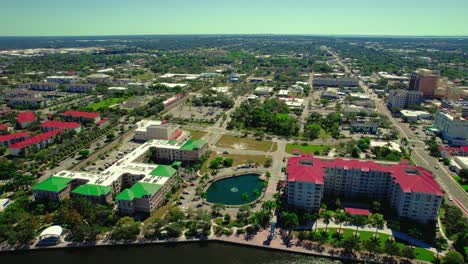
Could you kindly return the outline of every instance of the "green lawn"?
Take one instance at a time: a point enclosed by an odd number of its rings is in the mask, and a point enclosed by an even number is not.
[[[330,149],[334,147],[331,145],[306,145],[306,146],[299,144],[292,144],[288,143],[286,146],[286,152],[290,154],[292,154],[293,150],[298,150],[303,154],[313,154],[317,151],[322,155],[324,149],[327,147]]]
[[[107,108],[115,104],[117,104],[126,100],[126,98],[108,98],[95,103],[91,104],[86,107],[87,108],[91,109],[93,111],[99,111],[99,110]]]
[[[269,151],[272,146],[272,141],[266,140],[258,140],[251,138],[245,138],[236,136],[228,135],[223,135],[220,139],[216,144],[216,146],[220,147],[238,149],[256,150],[261,151]]]
[[[468,184],[462,184],[461,181],[461,177],[459,176],[454,176],[453,178],[461,185],[464,190],[468,192]]]
[[[426,249],[418,247],[415,247],[415,251],[417,254],[416,259],[431,262],[435,257],[434,253]],[[369,239],[373,236],[374,232],[364,231],[358,231],[360,240],[361,242],[365,241]],[[344,238],[354,235],[355,229],[342,228],[344,234]],[[388,234],[379,233],[379,240],[382,246],[390,237]],[[328,232],[329,236],[326,243],[331,243],[332,239],[332,235],[338,228],[328,228]],[[398,247],[402,248],[408,245],[400,241],[397,241]],[[319,232],[325,229],[323,228],[319,228]]]

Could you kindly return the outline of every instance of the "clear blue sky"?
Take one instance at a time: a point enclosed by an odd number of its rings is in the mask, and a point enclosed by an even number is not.
[[[0,36],[52,36],[158,34],[344,34],[371,35],[468,35],[468,0],[307,0],[237,0],[233,1],[213,0],[0,0]]]

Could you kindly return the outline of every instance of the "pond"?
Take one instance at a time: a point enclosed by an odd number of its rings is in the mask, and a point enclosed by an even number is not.
[[[245,174],[247,175],[235,176],[219,180],[212,183],[209,187],[206,192],[206,200],[211,203],[221,203],[227,205],[237,205],[246,204],[254,201],[260,197],[263,187],[263,183],[264,181],[260,179],[258,174]]]

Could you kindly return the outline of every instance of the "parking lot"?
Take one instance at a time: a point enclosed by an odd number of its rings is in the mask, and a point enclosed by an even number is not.
[[[199,120],[215,122],[222,114],[224,111],[224,109],[215,107],[199,107],[191,106],[182,105],[175,107],[167,113],[173,116],[173,117],[180,118],[188,120]]]
[[[123,144],[106,154],[102,156],[98,159],[94,161],[89,165],[84,168],[85,171],[93,172],[97,172],[102,171],[110,166],[129,153],[141,144],[131,141],[130,141],[122,143]]]

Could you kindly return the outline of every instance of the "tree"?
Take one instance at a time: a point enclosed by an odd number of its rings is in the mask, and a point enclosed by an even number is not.
[[[281,215],[281,222],[283,227],[288,230],[288,236],[290,236],[293,228],[299,225],[298,217],[296,213],[292,212],[284,211]]]
[[[327,232],[329,223],[333,216],[331,212],[329,211],[324,211],[321,215],[322,219],[323,217],[323,221],[326,225],[325,232]]]
[[[308,125],[307,125],[304,130],[304,134],[308,139],[312,140],[317,139],[319,135],[321,130],[321,126],[319,124],[313,123]]]
[[[262,209],[267,211],[267,212],[271,213],[272,210],[277,206],[275,201],[269,200],[267,201],[265,201],[262,205]]]
[[[389,255],[394,256],[399,255],[400,251],[399,247],[398,246],[393,240],[389,239],[385,242],[384,248],[384,252],[388,254]]]
[[[406,246],[401,249],[401,255],[406,258],[411,259],[417,258],[416,257],[417,253],[415,251],[413,247],[410,247]]]
[[[106,138],[109,140],[113,140],[115,138],[115,134],[113,132],[109,132],[111,133],[107,134]]]
[[[339,224],[339,232],[341,232],[342,228],[342,224],[346,221],[347,217],[344,211],[340,209],[338,209],[335,213],[335,219]]]
[[[443,250],[447,249],[448,245],[447,240],[443,237],[441,236],[437,236],[439,237],[436,237],[434,242],[436,250],[437,250],[437,260],[439,257],[439,253]]]
[[[353,215],[351,218],[351,224],[356,226],[356,228],[354,236],[357,236],[359,227],[367,223],[367,218],[365,216],[359,215]]]
[[[222,161],[223,167],[224,167],[228,168],[232,166],[233,162],[233,159],[231,158],[226,158]]]
[[[178,208],[180,207],[172,207],[167,213],[164,218],[165,218],[166,221],[170,223],[173,222],[179,222],[185,219],[185,214]]]
[[[79,155],[80,155],[84,158],[88,157],[90,153],[91,152],[87,149],[83,149],[79,151]]]
[[[380,212],[381,207],[381,203],[378,201],[373,201],[372,204],[372,210],[375,212]]]
[[[227,213],[224,215],[224,222],[228,224],[229,223],[231,219],[231,215]]]
[[[443,259],[442,262],[444,264],[461,264],[465,263],[464,260],[463,256],[458,252],[456,251],[449,251]]]
[[[371,238],[365,241],[364,241],[363,245],[366,250],[373,253],[381,253],[382,251],[381,245],[379,239],[375,237],[371,237]]]
[[[464,168],[459,171],[459,176],[461,177],[462,183],[466,181],[468,181],[468,169],[466,168]]]
[[[377,237],[378,229],[383,228],[385,222],[383,216],[383,215],[376,213],[378,214],[372,214],[371,217],[371,221],[372,225],[376,228],[375,233],[375,237]]]
[[[352,252],[355,250],[359,250],[360,248],[360,241],[358,237],[354,236],[348,236],[350,237],[346,237],[341,243],[342,247],[348,252]]]

